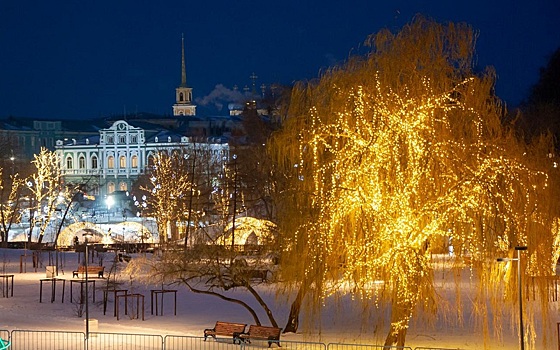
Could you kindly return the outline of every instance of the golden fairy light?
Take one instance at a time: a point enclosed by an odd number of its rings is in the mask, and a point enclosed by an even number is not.
[[[542,274],[551,274],[552,245],[540,244],[557,234],[552,229],[553,208],[558,204],[550,185],[550,161],[545,158],[553,148],[550,139],[544,138],[528,145],[517,137],[514,130],[502,123],[503,107],[493,93],[494,75],[490,69],[479,75],[471,72],[475,33],[466,25],[442,25],[418,18],[396,35],[384,31],[371,38],[372,52],[365,58],[352,58],[342,67],[333,69],[323,75],[319,82],[294,89],[288,118],[283,129],[273,140],[271,150],[291,174],[291,190],[281,194],[285,206],[279,222],[285,248],[283,272],[286,280],[309,285],[308,297],[318,305],[336,289],[333,285],[353,285],[352,292],[366,304],[388,302],[393,306],[385,344],[403,346],[410,321],[420,308],[432,315],[438,307],[435,299],[431,255],[448,248],[443,243],[451,238],[457,258],[468,255],[475,267],[481,268],[479,278],[489,278],[484,266],[516,245],[528,245],[532,260],[531,267]],[[372,281],[385,281],[384,289],[372,288]]]
[[[179,238],[177,231],[172,229],[179,221],[183,221],[185,218],[183,214],[187,199],[187,194],[190,193],[192,184],[189,177],[187,163],[183,150],[175,150],[171,151],[158,151],[153,158],[153,164],[148,174],[148,184],[140,187],[145,192],[146,200],[146,214],[154,217],[157,223],[160,242],[164,243],[170,240],[177,242]]]

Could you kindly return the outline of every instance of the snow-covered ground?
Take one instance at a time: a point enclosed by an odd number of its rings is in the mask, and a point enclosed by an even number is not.
[[[57,285],[56,302],[50,303],[50,282],[44,283],[42,304],[39,300],[40,279],[46,278],[46,265],[50,265],[48,252],[42,252],[39,259],[40,267],[35,270],[32,265],[31,250],[0,249],[0,274],[14,274],[14,297],[5,298],[0,292],[0,330],[49,330],[84,331],[83,317],[77,317],[77,303],[70,303],[70,283],[72,272],[79,264],[78,252],[60,252],[59,259],[64,265],[58,277],[66,280],[65,301],[61,302],[61,284]],[[106,316],[103,312],[101,288],[105,283],[97,279],[96,303],[89,302],[89,318],[98,320],[98,331],[142,334],[202,336],[204,328],[211,328],[217,320],[254,324],[253,320],[249,313],[239,306],[214,297],[189,292],[185,286],[165,286],[169,289],[177,289],[177,316],[173,315],[173,293],[164,296],[164,314],[159,316],[152,315],[150,311],[150,289],[161,289],[161,284],[156,281],[150,286],[120,273],[121,288],[145,295],[145,321],[133,319],[122,312],[118,321],[113,315],[113,301],[111,295]],[[356,311],[343,300],[327,303],[321,313],[320,328],[304,330],[295,334],[283,334],[282,339],[298,341],[320,341],[326,343],[347,343],[382,344],[385,336],[386,327],[376,333],[374,325],[361,331],[362,310]],[[483,349],[483,335],[475,333],[470,309],[465,306],[463,326],[454,326],[442,321],[443,317],[430,326],[422,321],[412,322],[407,338],[407,346],[416,346],[469,349]],[[284,327],[292,298],[277,297],[275,285],[262,285],[257,287],[271,307],[280,326]],[[491,349],[519,349],[518,335],[511,325],[504,325],[503,340],[490,336]],[[440,284],[438,291],[440,300],[448,300],[447,309],[453,309],[453,289]],[[230,293],[256,306],[255,302],[238,290]],[[104,266],[109,265],[115,253],[106,253]],[[259,316],[263,324],[269,324],[264,314],[260,311]],[[79,286],[75,282],[73,294],[76,300]],[[20,261],[24,263],[25,273],[20,273]],[[119,262],[119,269],[123,269],[126,262]],[[555,338],[550,348],[555,349],[557,345]],[[55,259],[54,251],[49,258]],[[468,306],[468,294],[465,298]],[[300,323],[307,323],[304,318]],[[537,349],[540,343],[537,339]]]

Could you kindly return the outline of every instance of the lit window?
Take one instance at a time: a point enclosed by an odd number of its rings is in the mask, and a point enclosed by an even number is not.
[[[110,194],[114,192],[115,190],[115,184],[113,182],[109,182],[107,185],[107,190],[108,194]]]
[[[127,191],[127,184],[123,182],[121,182],[119,187],[120,191]]]
[[[85,169],[86,165],[85,158],[83,155],[79,157],[78,162],[79,169]]]
[[[126,158],[125,156],[122,156],[119,158],[120,168],[126,168]]]
[[[138,157],[134,155],[135,156],[132,156],[131,160],[131,164],[132,168],[138,168]]]
[[[109,169],[113,169],[115,166],[114,158],[113,156],[109,156],[108,159],[108,167]]]

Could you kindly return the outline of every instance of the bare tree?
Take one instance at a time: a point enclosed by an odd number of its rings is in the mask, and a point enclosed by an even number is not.
[[[175,177],[170,181],[175,188],[181,187],[180,181],[186,182],[182,194],[190,194],[193,198],[181,197],[180,203],[172,204],[168,202],[160,208],[179,213],[172,218],[171,214],[158,214],[159,220],[168,215],[167,221],[180,219],[187,220],[187,225],[197,222],[185,237],[190,242],[181,249],[164,249],[156,259],[147,262],[152,268],[151,279],[158,278],[166,281],[185,284],[192,292],[207,294],[241,305],[254,319],[256,324],[262,324],[253,307],[243,300],[229,296],[227,292],[236,288],[244,288],[265,312],[271,324],[277,327],[277,323],[270,309],[255,287],[257,284],[270,282],[273,277],[269,256],[275,241],[274,225],[268,221],[255,220],[248,224],[249,218],[238,218],[240,211],[245,210],[243,201],[245,197],[238,173],[235,157],[230,160],[215,156],[216,152],[206,147],[196,149],[184,150],[174,169]],[[160,154],[159,159],[154,162],[154,168],[150,175],[150,185],[140,185],[146,194],[149,208],[159,206],[156,198],[166,191],[163,185],[158,187],[164,180],[167,173],[162,170],[168,167],[160,162],[169,156]],[[151,191],[151,197],[147,194]]]

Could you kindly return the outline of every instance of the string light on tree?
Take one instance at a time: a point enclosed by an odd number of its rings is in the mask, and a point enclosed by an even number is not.
[[[503,107],[492,91],[496,75],[490,70],[478,75],[472,71],[475,35],[470,26],[459,24],[442,25],[418,17],[397,35],[384,31],[369,39],[373,51],[365,58],[353,57],[342,67],[333,68],[323,75],[318,83],[298,87],[293,91],[289,113],[284,129],[273,141],[271,151],[291,176],[290,190],[283,194],[286,205],[280,221],[284,242],[283,272],[286,279],[311,286],[307,291],[318,306],[331,294],[339,294],[348,284],[358,300],[362,300],[365,306],[391,304],[390,325],[385,344],[403,346],[411,318],[420,310],[433,315],[437,309],[431,254],[442,250],[451,231],[456,260],[468,253],[483,281],[498,281],[487,264],[516,246],[534,242],[530,247],[533,258],[529,268],[539,275],[552,274],[551,258],[560,252],[546,243],[558,234],[552,228],[554,208],[558,208],[558,198],[550,188],[550,161],[546,159],[552,147],[551,139],[544,137],[528,145],[508,126],[502,123]],[[480,303],[480,315],[486,315],[487,305]],[[372,281],[385,281],[381,291]]]

